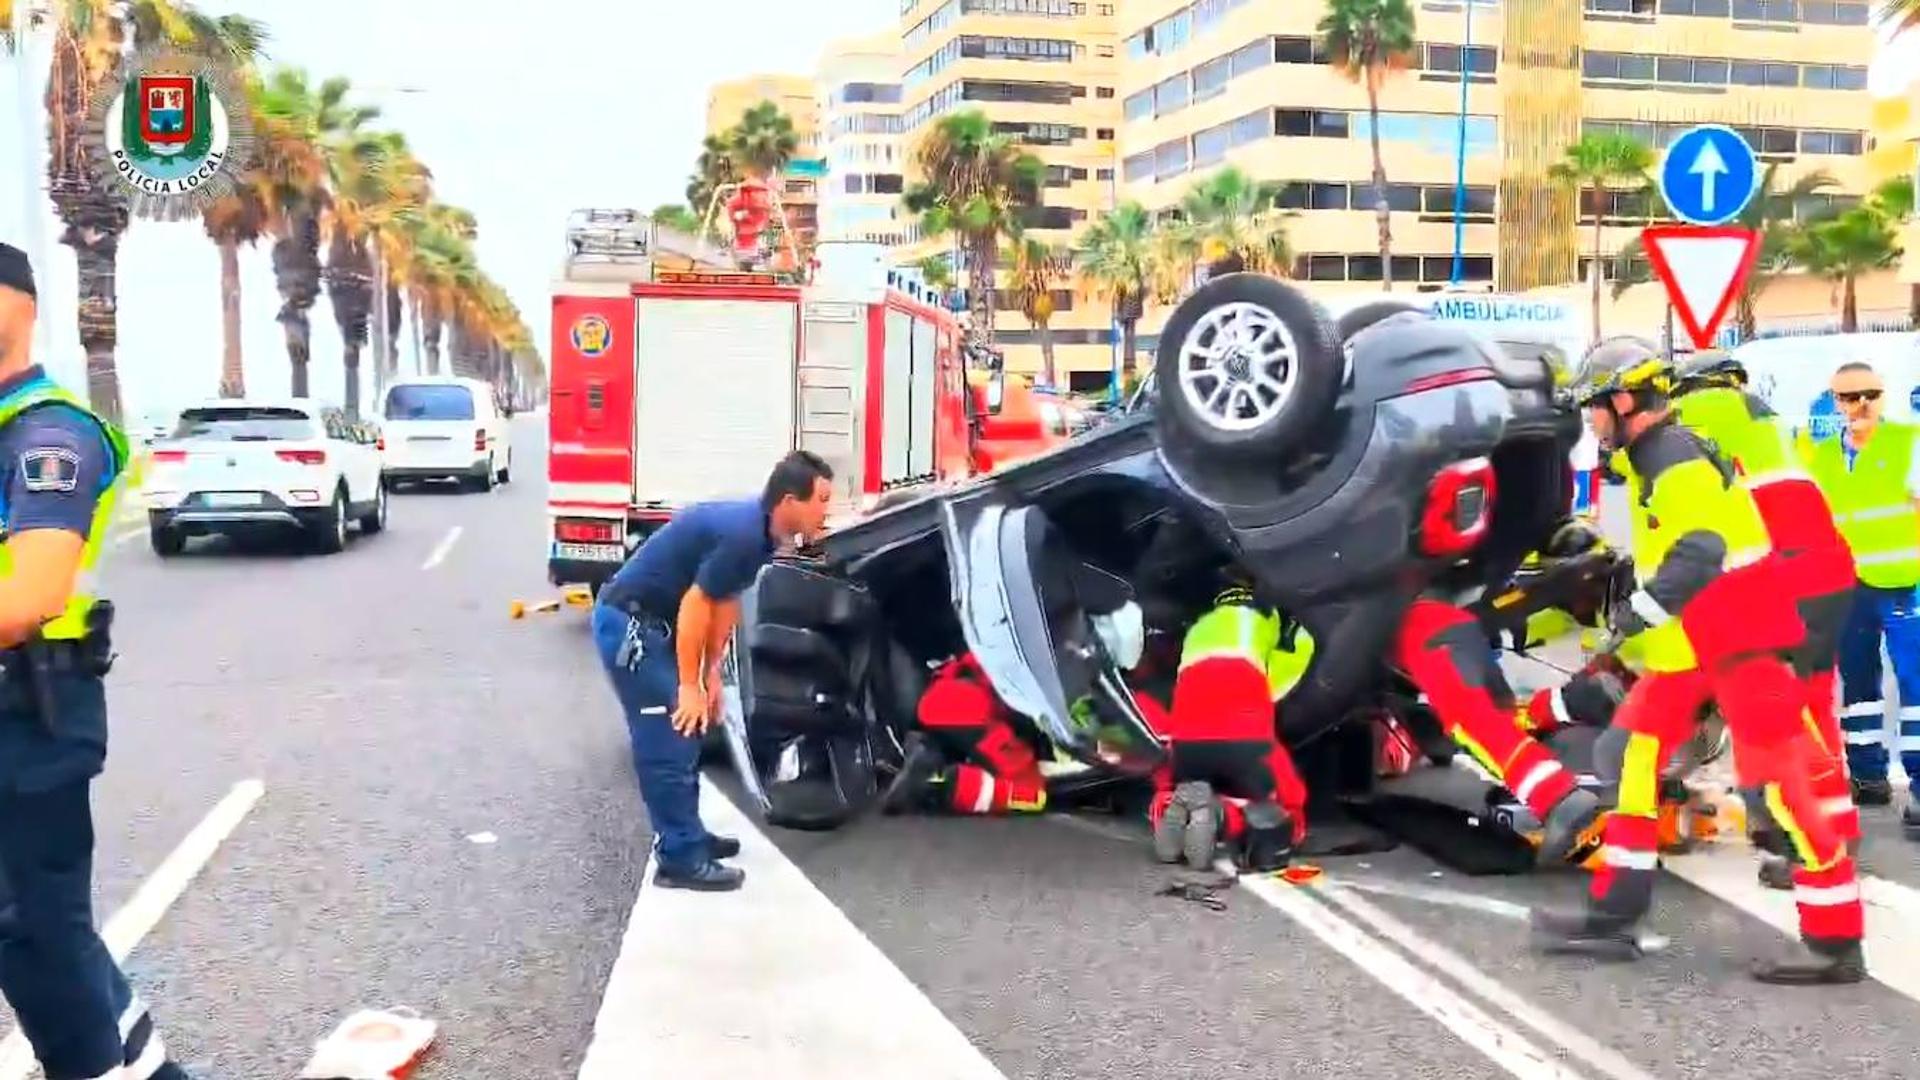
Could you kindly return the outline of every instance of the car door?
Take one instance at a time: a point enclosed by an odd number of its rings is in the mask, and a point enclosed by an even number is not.
[[[1163,759],[1162,745],[1094,631],[1082,594],[1083,565],[1039,506],[1014,505],[997,489],[989,488],[942,504],[942,532],[948,555],[953,601],[968,645],[1003,701],[1013,710],[1031,718],[1055,745],[1082,761],[1135,773],[1149,772]]]

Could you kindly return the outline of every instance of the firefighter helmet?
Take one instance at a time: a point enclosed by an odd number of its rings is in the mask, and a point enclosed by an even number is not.
[[[1675,381],[1673,366],[1656,344],[1642,337],[1623,335],[1604,340],[1589,350],[1575,370],[1566,391],[1575,404],[1586,406],[1616,392],[1651,392],[1663,395],[1671,391]]]
[[[1702,383],[1710,380],[1716,382],[1723,378],[1734,380],[1741,386],[1748,381],[1748,374],[1744,366],[1727,351],[1718,349],[1696,351],[1676,363],[1676,376],[1682,383]]]

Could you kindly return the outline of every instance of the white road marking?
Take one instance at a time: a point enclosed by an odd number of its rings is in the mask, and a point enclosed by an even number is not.
[[[1242,888],[1286,916],[1356,965],[1359,969],[1458,1036],[1507,1073],[1522,1080],[1576,1080],[1584,1075],[1564,1064],[1509,1025],[1498,1020],[1432,974],[1417,965],[1300,888],[1265,875],[1241,877]],[[1231,869],[1231,863],[1222,859],[1222,872]]]
[[[1514,921],[1527,922],[1530,918],[1530,909],[1525,905],[1478,894],[1417,884],[1343,877],[1326,879],[1329,889],[1343,889],[1413,900],[1435,905],[1470,910]]]
[[[1621,1054],[1510,990],[1463,957],[1428,938],[1360,896],[1330,888],[1320,888],[1321,894],[1385,938],[1453,980],[1475,995],[1562,1048],[1601,1075],[1617,1080],[1653,1080],[1653,1075],[1641,1069]],[[1519,909],[1525,919],[1526,907],[1510,905]]]
[[[116,535],[112,538],[112,543],[116,545],[124,544],[148,535],[150,529],[144,525],[139,527],[127,529]]]
[[[115,961],[121,963],[167,912],[264,794],[264,784],[255,778],[237,783],[189,833],[106,924],[100,934]],[[0,1080],[24,1080],[39,1067],[25,1036],[17,1030],[0,1043]]]
[[[463,528],[459,526],[454,526],[433,550],[420,568],[424,571],[432,570],[441,564],[447,557],[463,533]]]
[[[925,1080],[1005,1080],[1000,1071],[718,789],[702,778],[702,812],[710,829],[739,838],[742,851],[732,862],[748,872],[744,887],[735,893],[709,894],[653,887],[649,862],[595,1023],[594,1034],[580,1072],[580,1080],[628,1080],[642,1076],[672,1076],[679,1080],[737,1080],[740,1076],[808,1080],[889,1073]]]
[[[1920,892],[1864,873],[1861,878],[1866,930],[1865,948],[1870,975],[1879,983],[1920,1002]],[[1744,845],[1705,845],[1690,854],[1663,859],[1664,867],[1669,872],[1795,939],[1798,935],[1798,919],[1791,891],[1769,889],[1758,882],[1751,850]]]

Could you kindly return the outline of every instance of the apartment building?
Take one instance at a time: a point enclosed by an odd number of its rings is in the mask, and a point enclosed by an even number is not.
[[[901,93],[898,33],[889,31],[877,35],[832,43],[822,57],[816,82],[821,131],[821,147],[826,166],[819,197],[820,239],[825,240],[860,241],[898,246],[904,243],[903,166],[899,128]]]
[[[1371,188],[1371,141],[1378,137],[1388,175],[1396,288],[1444,289],[1454,278],[1455,229],[1461,232],[1461,287],[1491,289],[1501,280],[1502,227],[1508,253],[1566,243],[1576,204],[1570,191],[1553,238],[1517,236],[1530,215],[1495,212],[1522,167],[1543,181],[1544,166],[1577,131],[1623,130],[1662,148],[1680,130],[1707,121],[1740,129],[1785,181],[1817,169],[1834,177],[1836,197],[1856,197],[1868,188],[1866,64],[1875,47],[1866,0],[1478,0],[1414,0],[1418,42],[1405,70],[1390,77],[1380,94],[1377,132],[1363,87],[1334,68],[1315,30],[1325,5],[1234,0],[1134,0],[1121,8],[1121,193],[1152,208],[1172,207],[1199,176],[1226,163],[1286,185],[1281,204],[1297,212],[1291,231],[1299,277],[1320,289],[1378,289],[1383,276]],[[1594,213],[1601,214],[1601,251],[1610,261],[1647,221],[1647,201],[1630,192],[1579,197],[1577,230],[1555,276],[1585,275],[1592,260]],[[1503,54],[1537,69],[1564,68],[1564,90],[1536,71],[1501,71]]]
[[[1048,167],[1042,202],[1027,223],[1029,235],[1064,246],[1092,219],[1110,206],[1115,178],[1120,68],[1116,32],[1118,0],[902,0],[899,34],[901,84],[900,150],[907,160],[906,183],[912,183],[911,151],[942,114],[976,107],[987,114],[998,130],[1011,135]],[[1060,379],[1077,389],[1106,385],[1113,347],[1109,305],[1066,282],[1055,292],[1051,331]],[[1037,371],[1041,364],[1038,336],[1002,288],[995,332],[1013,371]],[[923,237],[909,221],[895,258],[904,264],[932,256],[954,257],[953,239]],[[964,265],[957,280],[970,286]]]
[[[811,246],[818,229],[818,204],[820,191],[821,113],[813,78],[800,75],[762,74],[715,84],[709,91],[706,119],[707,135],[715,135],[734,127],[749,109],[765,101],[773,102],[793,121],[798,144],[783,182],[782,205],[795,232],[797,244],[804,250]]]
[[[1872,148],[1867,156],[1871,182],[1876,184],[1901,176],[1911,177],[1920,187],[1920,73],[1913,73],[1904,78],[1887,78],[1873,105]],[[1920,284],[1920,214],[1915,214],[1905,225],[1902,232],[1905,256],[1898,275],[1902,282]],[[1908,56],[1920,56],[1920,47],[1909,47]]]

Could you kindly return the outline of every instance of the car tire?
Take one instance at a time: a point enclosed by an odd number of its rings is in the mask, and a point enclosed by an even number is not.
[[[1237,272],[1207,282],[1181,303],[1164,326],[1155,363],[1155,377],[1160,390],[1155,411],[1162,432],[1193,444],[1200,451],[1241,460],[1285,454],[1302,446],[1330,413],[1338,392],[1342,365],[1332,325],[1306,293],[1271,277]],[[1253,335],[1260,349],[1251,357],[1235,348],[1223,359],[1211,348],[1226,334]]]
[[[1407,313],[1424,313],[1424,309],[1406,301],[1391,299],[1383,299],[1364,303],[1340,316],[1336,323],[1336,338],[1344,345],[1360,332],[1392,316]]]
[[[491,492],[495,486],[495,475],[491,456],[482,467],[480,472],[472,476],[469,482],[473,490],[484,493]]]
[[[150,541],[153,552],[160,558],[169,558],[177,556],[184,552],[185,536],[169,526],[154,524],[150,526]]]
[[[321,554],[334,554],[343,550],[346,545],[346,533],[348,517],[347,499],[344,490],[336,490],[333,502],[327,514],[313,535],[314,549]]]
[[[360,529],[363,535],[373,535],[384,531],[387,523],[389,503],[387,488],[384,485],[377,487],[374,509],[360,519]]]
[[[506,464],[499,469],[496,475],[496,480],[499,485],[508,485],[511,481],[511,455],[509,454]]]

